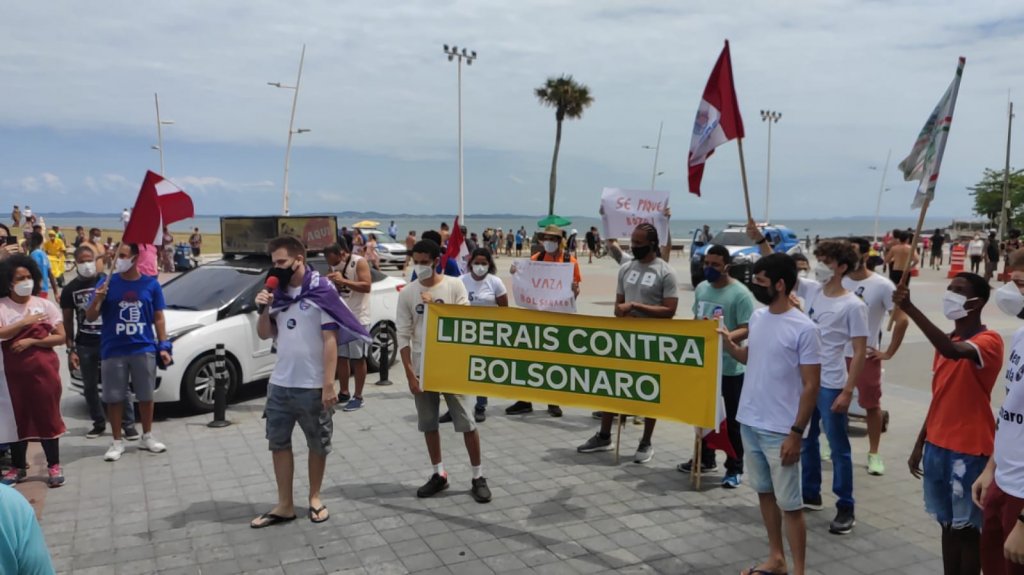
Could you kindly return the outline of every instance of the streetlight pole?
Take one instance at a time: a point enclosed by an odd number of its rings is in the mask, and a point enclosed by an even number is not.
[[[663,126],[663,120],[659,124],[659,132],[656,146],[652,147],[648,145],[641,146],[645,149],[653,149],[655,152],[654,162],[652,171],[651,190],[655,189],[656,176],[660,175],[657,170]]]
[[[294,86],[288,86],[278,82],[268,82],[267,84],[278,88],[294,90],[286,150],[284,169],[283,186],[283,197],[282,214],[286,216],[289,215],[289,193],[288,182],[290,166],[290,157],[293,135],[309,132],[309,129],[294,129],[294,123],[304,60],[305,48],[305,44],[303,44],[296,83]]]
[[[462,118],[462,73],[461,71],[463,59],[469,66],[477,57],[477,52],[462,47],[461,52],[457,46],[444,44],[443,49],[444,53],[448,56],[448,61],[457,61],[458,93],[458,145],[459,167],[459,190],[458,217],[460,225],[464,225],[464,180],[463,157]]]
[[[1008,116],[1008,129],[1007,134],[1006,157],[1000,218],[999,235],[1000,240],[1005,240],[1008,229],[1008,211],[1010,207],[1009,192],[1010,158],[1013,111],[1013,103],[1009,101]]]
[[[150,146],[159,152],[160,166],[160,173],[162,177],[165,173],[164,162],[164,147],[162,141],[162,126],[174,124],[174,120],[162,120],[160,113],[158,94],[154,93],[156,112],[156,119],[158,138],[158,146]]]
[[[767,167],[766,176],[765,220],[765,224],[771,221],[769,212],[770,204],[770,178],[771,156],[771,144],[772,124],[778,122],[781,118],[782,114],[776,111],[770,110],[760,110],[762,121],[767,121],[768,125]]]
[[[881,202],[883,193],[886,189],[885,184],[888,166],[891,158],[891,149],[889,149],[882,173],[880,186],[876,206],[876,212],[875,217],[873,243],[877,242],[879,234],[879,226]],[[869,169],[878,169],[873,166]]]

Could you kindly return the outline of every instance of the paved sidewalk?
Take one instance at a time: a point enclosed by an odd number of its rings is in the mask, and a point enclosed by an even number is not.
[[[598,428],[587,412],[569,409],[563,419],[552,419],[542,410],[528,416],[508,417],[502,410],[512,401],[493,398],[481,430],[485,471],[495,496],[492,504],[476,504],[468,494],[471,474],[462,440],[446,425],[441,437],[452,488],[434,499],[418,500],[414,492],[430,475],[423,435],[417,432],[414,406],[400,368],[392,370],[393,387],[368,386],[363,410],[335,415],[335,452],[329,457],[323,497],[333,516],[326,524],[313,525],[301,514],[297,522],[256,531],[248,527],[249,520],[272,507],[276,492],[261,419],[263,396],[259,389],[228,409],[233,426],[217,430],[206,428],[209,415],[184,417],[165,408],[155,430],[170,450],[157,456],[131,447],[118,463],[101,461],[110,437],[86,441],[87,417],[81,396],[65,394],[64,411],[70,434],[61,442],[68,485],[52,491],[30,482],[19,487],[33,493],[60,574],[313,574],[324,573],[389,574],[393,573],[468,574],[736,573],[762,559],[768,549],[754,493],[746,486],[730,491],[719,488],[720,473],[708,475],[699,493],[674,466],[689,457],[694,436],[690,427],[662,421],[654,435],[655,458],[648,466],[631,463],[642,428],[627,422],[622,438],[622,463],[616,467],[611,453],[580,455],[574,449]],[[920,482],[910,477],[904,464],[927,408],[931,349],[916,328],[910,329],[905,350],[889,366],[883,402],[893,421],[881,444],[889,474],[870,478],[865,471],[867,441],[863,422],[852,422],[858,526],[850,536],[835,536],[826,531],[834,509],[807,514],[811,572],[833,575],[852,573],[922,574],[940,572],[939,528],[923,511]],[[583,313],[610,314],[615,268],[607,263],[584,267]],[[915,300],[937,312],[946,280],[936,274],[916,281]],[[296,503],[305,504],[306,474],[304,439],[296,432]],[[991,307],[986,316],[1005,336],[1018,324]],[[692,291],[682,292],[679,317],[688,317]],[[826,465],[824,486],[830,485],[830,465]],[[835,500],[826,492],[827,507]]]

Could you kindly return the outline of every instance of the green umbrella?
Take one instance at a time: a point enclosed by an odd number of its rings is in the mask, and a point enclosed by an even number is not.
[[[556,215],[550,215],[538,221],[537,224],[539,228],[544,228],[550,225],[555,225],[561,227],[569,226],[572,222],[566,218]]]

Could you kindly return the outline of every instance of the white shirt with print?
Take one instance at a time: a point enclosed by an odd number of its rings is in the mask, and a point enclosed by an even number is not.
[[[276,342],[277,360],[269,381],[273,385],[292,388],[318,389],[324,386],[323,330],[339,330],[337,322],[312,301],[303,299],[283,309],[271,313],[271,319],[275,322],[277,330]],[[288,294],[294,298],[300,293],[301,288],[288,288]]]
[[[1024,328],[1020,328],[1013,336],[1006,372],[1006,396],[997,415],[997,428],[995,438],[994,456],[996,465],[995,478],[996,483],[1002,491],[1016,498],[1024,498],[1024,383]]]

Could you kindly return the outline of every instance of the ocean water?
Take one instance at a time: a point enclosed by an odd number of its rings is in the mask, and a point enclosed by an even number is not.
[[[802,238],[806,236],[835,237],[854,235],[872,236],[875,228],[874,220],[865,218],[801,219],[788,220],[782,217],[773,223],[787,226]],[[466,223],[471,232],[481,233],[487,228],[507,230],[523,227],[532,232],[537,229],[537,218],[517,217],[467,216]],[[57,225],[66,230],[73,230],[77,225],[112,230],[121,229],[120,217],[115,215],[84,215],[80,217],[45,217],[47,226]],[[727,221],[718,219],[705,220],[676,216],[670,224],[674,240],[693,238],[693,232],[707,223],[714,233],[731,223],[742,223],[742,218]],[[451,225],[452,221],[431,217],[394,218],[401,239],[412,229],[418,234],[427,229],[438,229],[443,220]],[[220,233],[219,216],[202,216],[171,225],[171,230],[175,232],[186,232],[197,226],[203,234]],[[896,228],[905,229],[915,227],[917,215],[909,211],[905,217],[889,217],[881,219],[879,225],[879,236],[884,236],[887,230]],[[581,237],[591,225],[601,229],[600,217],[575,217],[568,229],[577,229]],[[926,218],[925,229],[944,228],[952,224],[949,218]],[[339,226],[350,225],[367,218],[349,216],[338,220]],[[380,222],[380,228],[386,230],[392,218],[374,220]]]

